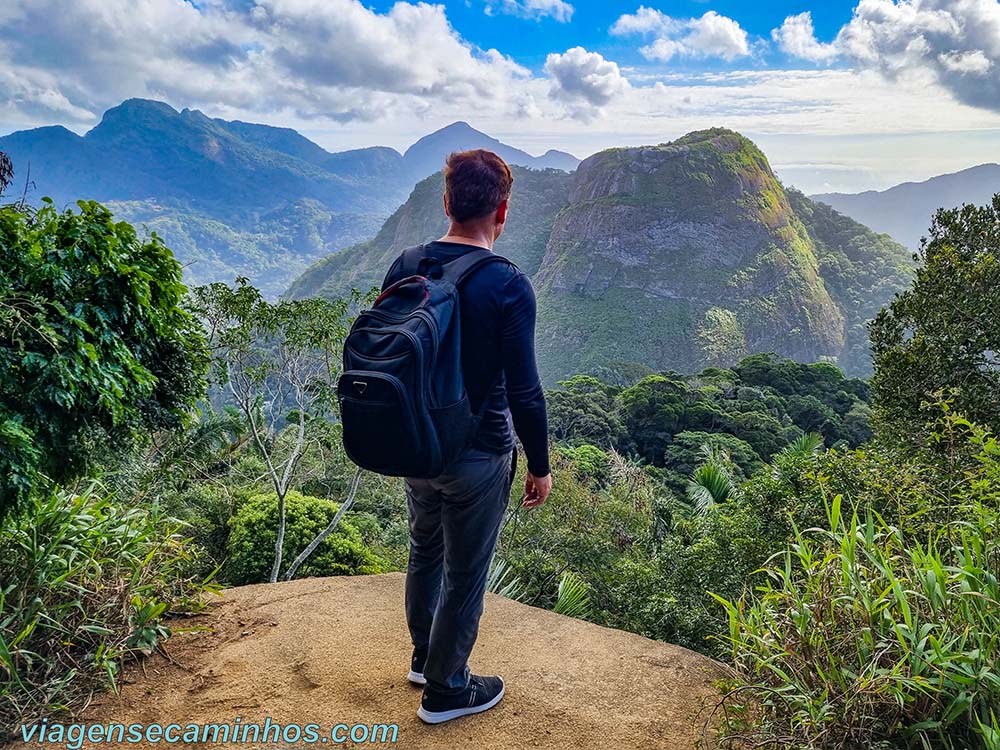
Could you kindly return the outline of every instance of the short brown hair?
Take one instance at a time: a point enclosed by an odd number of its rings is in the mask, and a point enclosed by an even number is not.
[[[447,159],[445,171],[445,192],[449,214],[453,220],[460,223],[484,217],[495,211],[502,202],[510,197],[513,183],[513,176],[510,168],[502,158],[489,150],[478,149],[452,153]]]

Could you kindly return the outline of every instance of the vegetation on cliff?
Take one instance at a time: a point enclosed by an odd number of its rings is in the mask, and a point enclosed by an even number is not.
[[[780,185],[761,151],[744,137],[724,129],[692,133],[672,143],[651,147],[610,149],[586,159],[574,174],[519,171],[515,184],[510,227],[497,246],[533,277],[539,296],[539,352],[541,369],[548,385],[578,372],[595,372],[611,361],[628,361],[656,370],[697,371],[707,366],[731,366],[748,354],[773,351],[806,363],[822,359],[837,363],[851,375],[870,373],[866,324],[909,280],[911,262],[902,247]],[[289,295],[338,297],[351,289],[376,286],[400,249],[441,236],[447,226],[440,207],[441,175],[422,181],[374,239],[319,261],[291,286]]]

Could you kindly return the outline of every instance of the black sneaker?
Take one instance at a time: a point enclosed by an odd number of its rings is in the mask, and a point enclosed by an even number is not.
[[[419,649],[415,648],[412,655],[411,662],[411,667],[407,678],[410,683],[418,686],[422,686],[426,685],[426,680],[423,673],[427,656],[427,648]]]
[[[425,688],[421,704],[416,715],[427,724],[440,724],[464,716],[484,712],[496,706],[504,696],[504,683],[501,677],[471,675],[469,685],[465,692],[454,695],[439,696],[430,692]]]

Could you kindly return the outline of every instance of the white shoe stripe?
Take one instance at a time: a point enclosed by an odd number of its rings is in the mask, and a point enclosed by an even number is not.
[[[417,712],[418,717],[427,724],[438,724],[453,720],[464,716],[477,714],[489,710],[498,704],[504,696],[505,689],[503,687],[500,692],[490,701],[484,704],[478,706],[456,709],[448,711],[434,712],[428,711],[421,706]]]

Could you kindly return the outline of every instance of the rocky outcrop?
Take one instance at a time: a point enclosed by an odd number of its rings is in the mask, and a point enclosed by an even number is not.
[[[607,750],[611,748],[641,748],[651,750],[694,750],[705,726],[706,710],[718,700],[714,682],[722,675],[720,666],[704,657],[672,645],[605,628],[489,595],[472,666],[481,672],[502,674],[508,686],[503,703],[488,713],[433,727],[422,725],[415,715],[421,692],[406,682],[411,647],[403,615],[403,575],[313,579],[227,590],[205,615],[176,624],[185,631],[166,642],[166,658],[156,657],[127,675],[120,696],[106,695],[87,713],[87,722],[217,724],[279,722],[319,725],[325,732],[338,724],[398,725],[396,742],[357,746],[429,750],[483,749],[496,750]],[[247,743],[214,742],[206,747],[247,747]]]
[[[543,326],[566,334],[545,338],[543,360],[550,379],[570,369],[586,369],[615,360],[632,360],[636,346],[645,351],[644,363],[656,369],[696,369],[707,364],[731,364],[747,352],[776,351],[804,362],[836,357],[844,345],[843,317],[819,275],[813,244],[763,155],[750,141],[731,131],[714,130],[691,134],[673,143],[659,146],[606,151],[585,161],[577,171],[569,205],[555,223],[538,279]],[[625,329],[633,310],[638,318],[635,334],[610,338],[601,322],[614,319]],[[721,311],[729,311],[726,331],[717,330]]]
[[[695,371],[710,365],[727,366],[749,353],[773,351],[800,361],[833,360],[855,375],[870,367],[865,323],[908,280],[907,252],[900,246],[780,185],[761,150],[742,135],[716,128],[656,146],[607,150],[585,160],[574,173],[520,172],[515,187],[510,228],[497,247],[533,276],[539,299],[538,360],[546,383],[616,362],[635,362],[657,369]],[[343,293],[359,280],[375,283],[399,250],[438,235],[446,228],[440,208],[441,175],[422,182],[374,240],[319,263],[291,289],[294,296]]]

